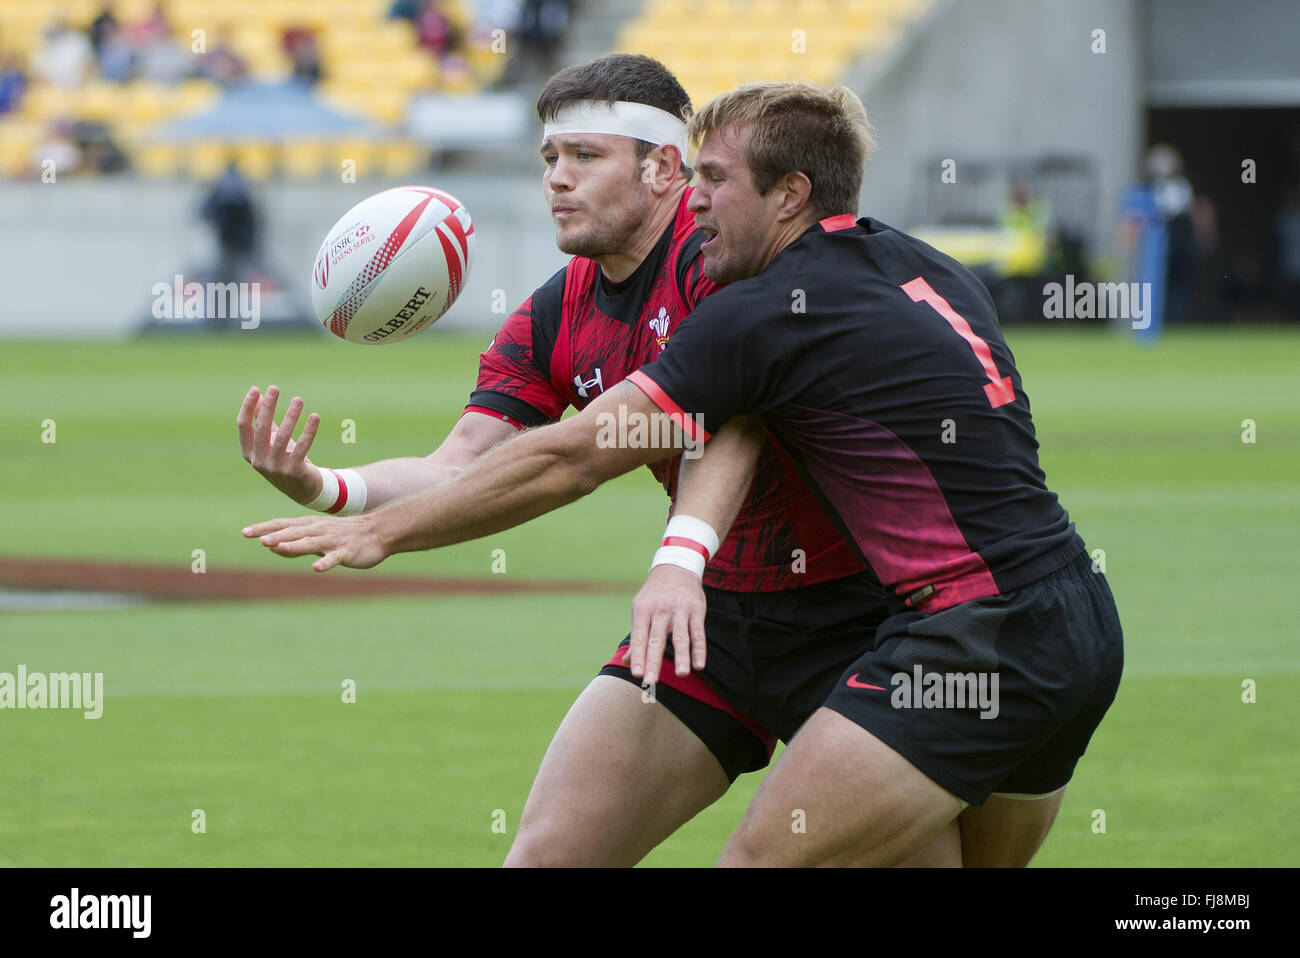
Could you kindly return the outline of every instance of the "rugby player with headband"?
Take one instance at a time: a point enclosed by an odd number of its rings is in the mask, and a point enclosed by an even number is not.
[[[779,444],[767,436],[756,465],[734,479],[754,487],[724,537],[680,513],[671,516],[654,562],[684,565],[709,596],[708,616],[679,624],[666,667],[632,660],[629,635],[616,647],[566,716],[538,771],[506,864],[633,865],[675,830],[721,796],[741,773],[766,767],[778,739],[788,741],[830,690],[856,646],[859,627],[887,616],[883,588],[827,518]],[[278,389],[250,390],[239,413],[240,446],[253,467],[296,502],[327,510],[336,507],[345,486],[349,505],[361,496],[367,517],[393,501],[470,471],[490,449],[519,432],[558,421],[568,407],[587,408],[664,350],[682,319],[719,287],[704,275],[701,248],[708,236],[694,227],[685,157],[689,99],[669,71],[651,58],[618,54],[563,70],[550,79],[538,97],[545,198],[556,226],[556,245],[574,258],[511,313],[480,358],[478,381],[464,413],[445,441],[430,456],[393,459],[342,470],[339,493],[305,456],[320,422],[310,415],[296,445],[291,438],[303,408],[296,397],[278,427],[273,420]],[[671,497],[679,493],[680,458],[666,450],[649,469]],[[705,622],[712,644],[704,657]],[[764,649],[759,666],[750,651]]]

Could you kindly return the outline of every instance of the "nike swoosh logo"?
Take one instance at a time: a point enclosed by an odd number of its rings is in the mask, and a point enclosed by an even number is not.
[[[887,690],[883,687],[864,683],[857,681],[859,673],[856,673],[847,680],[847,686],[854,688],[867,689],[885,691]]]

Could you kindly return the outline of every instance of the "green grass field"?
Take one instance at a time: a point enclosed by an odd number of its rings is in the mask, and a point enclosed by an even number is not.
[[[108,610],[0,612],[0,671],[103,671],[106,703],[97,722],[72,711],[0,710],[0,865],[497,865],[504,856],[544,748],[567,707],[626,631],[629,603],[662,529],[668,501],[645,472],[624,477],[582,502],[509,533],[435,553],[397,556],[376,570],[328,575],[440,574],[513,580],[566,578],[627,583],[626,595],[562,595],[143,605]],[[1300,527],[1300,334],[1237,329],[1173,335],[1151,350],[1110,334],[1012,329],[1008,335],[1033,406],[1045,471],[1091,549],[1101,549],[1127,634],[1126,679],[1080,767],[1037,865],[1300,865],[1300,661],[1295,536]],[[204,549],[208,568],[305,569],[240,538],[239,529],[251,521],[303,511],[280,497],[240,459],[233,421],[246,388],[276,383],[323,416],[313,460],[339,466],[432,451],[459,415],[486,338],[433,333],[403,345],[371,351],[329,341],[256,337],[181,342],[0,344],[1,555],[144,560],[190,568],[194,549]],[[646,860],[653,865],[710,865],[760,781],[753,774]],[[492,550],[506,550],[506,575],[492,576]],[[343,680],[356,681],[357,703],[341,702]],[[191,833],[193,810],[205,811],[206,834]],[[356,443],[342,442],[343,419],[354,420]],[[1254,680],[1257,702],[1242,702],[1244,680]],[[1241,441],[1245,419],[1255,421],[1256,442]],[[493,833],[495,811],[504,810],[507,834]],[[56,442],[41,442],[52,419]]]

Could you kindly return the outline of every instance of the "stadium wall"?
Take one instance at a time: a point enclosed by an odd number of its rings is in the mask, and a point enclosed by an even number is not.
[[[0,251],[6,295],[0,303],[0,337],[121,336],[132,334],[149,315],[154,283],[172,283],[174,275],[212,264],[217,256],[211,230],[197,215],[206,189],[196,184],[115,178],[0,184],[0,208],[6,228]],[[553,226],[541,195],[540,178],[536,175],[441,173],[422,177],[455,194],[470,209],[479,236],[475,259],[465,291],[439,325],[495,330],[509,312],[566,261],[555,247]],[[286,284],[296,284],[305,306],[313,261],[325,233],[350,206],[374,192],[400,183],[369,180],[353,184],[288,182],[261,184],[254,188],[265,225],[262,244],[267,262]]]
[[[862,95],[877,134],[878,148],[865,177],[860,211],[902,229],[916,225],[908,220],[922,176],[940,177],[941,168],[927,166],[936,157],[956,159],[959,182],[962,157],[1029,157],[1051,152],[1089,156],[1096,164],[1102,203],[1091,251],[1099,253],[1118,223],[1120,192],[1136,177],[1142,144],[1142,109],[1144,86],[1145,17],[1137,0],[940,0],[882,60],[857,63],[845,82]],[[1105,30],[1105,53],[1092,53],[1093,30]]]

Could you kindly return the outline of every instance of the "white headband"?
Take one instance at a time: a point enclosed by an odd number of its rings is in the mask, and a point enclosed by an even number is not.
[[[659,145],[671,144],[677,147],[684,163],[687,150],[687,126],[681,119],[665,111],[646,104],[622,101],[611,104],[598,101],[582,101],[562,107],[550,122],[544,124],[543,139],[557,134],[580,133],[594,133],[626,136]]]

